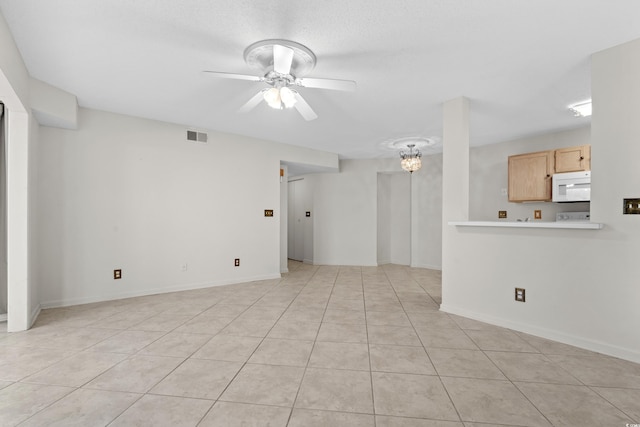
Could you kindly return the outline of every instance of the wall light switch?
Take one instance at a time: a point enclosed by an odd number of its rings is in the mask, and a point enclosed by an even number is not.
[[[525,302],[525,289],[523,288],[515,288],[515,300],[519,302]]]

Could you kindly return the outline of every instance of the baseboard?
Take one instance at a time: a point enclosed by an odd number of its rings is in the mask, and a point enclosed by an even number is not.
[[[288,268],[284,268],[286,269],[281,270],[281,274],[288,273],[289,273],[289,272]]]
[[[521,332],[588,350],[631,361],[636,363],[640,363],[640,351],[632,349],[617,346],[591,339],[564,333],[557,331],[538,327],[533,325],[516,322],[506,319],[479,313],[456,307],[441,304],[440,310],[444,312],[453,314]]]
[[[390,260],[379,260],[377,263],[378,266],[382,266],[388,264],[392,263],[391,262]]]
[[[101,302],[128,298],[151,295],[198,289],[213,287],[266,280],[281,279],[281,274],[269,274],[263,275],[233,279],[176,285],[162,288],[156,288],[137,291],[116,293],[105,295],[46,301],[40,304],[41,308],[54,308]]]
[[[307,264],[311,265],[315,264],[313,262],[313,260],[305,259],[302,260],[303,264]]]
[[[7,313],[3,313],[1,314],[0,315],[0,322],[6,322],[8,319],[8,315]]]
[[[31,328],[37,319],[42,309],[42,305],[40,304],[38,304],[32,311],[30,315],[29,324],[29,328]]]
[[[416,263],[417,264],[412,264],[411,267],[416,268],[423,268],[428,269],[441,271],[442,270],[442,266],[440,265],[424,264]]]

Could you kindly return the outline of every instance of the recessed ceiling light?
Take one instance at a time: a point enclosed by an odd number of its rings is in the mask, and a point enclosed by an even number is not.
[[[573,112],[574,116],[579,117],[586,117],[592,115],[592,101],[591,100],[579,103],[569,106],[569,110]]]

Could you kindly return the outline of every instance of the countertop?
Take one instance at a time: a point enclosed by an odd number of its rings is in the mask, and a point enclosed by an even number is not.
[[[518,228],[536,228],[559,229],[580,229],[595,230],[604,228],[604,224],[600,223],[595,223],[588,221],[560,221],[556,222],[546,221],[520,221],[522,222],[514,221],[450,221],[447,225],[473,227],[495,227]]]

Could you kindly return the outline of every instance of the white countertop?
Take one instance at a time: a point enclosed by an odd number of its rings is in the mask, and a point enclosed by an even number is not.
[[[587,221],[577,221],[573,222],[569,221],[560,221],[556,222],[542,221],[530,221],[526,222],[508,221],[450,221],[447,225],[478,227],[496,227],[519,228],[540,228],[563,229],[585,229],[594,230],[603,228],[605,224],[599,223],[595,223]]]

